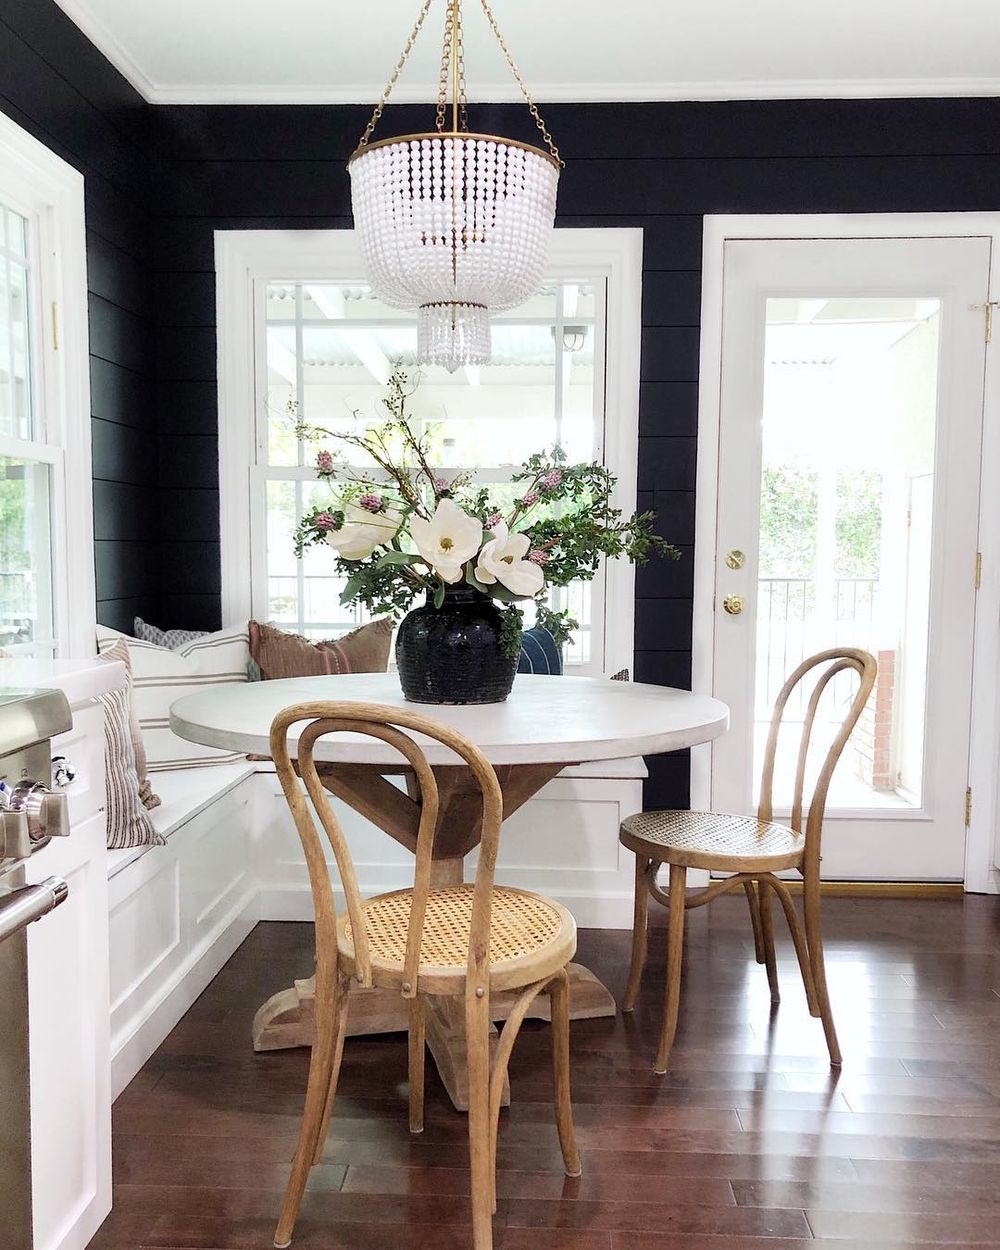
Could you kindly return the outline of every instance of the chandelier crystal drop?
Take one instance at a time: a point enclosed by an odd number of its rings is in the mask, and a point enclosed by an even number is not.
[[[507,49],[487,0],[481,6],[546,145],[545,150],[518,141],[469,131],[464,69],[461,0],[448,0],[435,132],[373,141],[372,136],[433,1],[425,0],[398,64],[349,163],[355,224],[373,292],[389,307],[417,311],[417,359],[420,364],[440,364],[453,372],[461,366],[487,363],[491,357],[489,314],[518,307],[536,291],[544,274],[562,159]],[[445,129],[451,83],[451,129]]]

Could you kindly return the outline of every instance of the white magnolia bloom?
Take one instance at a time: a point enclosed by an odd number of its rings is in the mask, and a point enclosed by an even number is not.
[[[411,518],[409,525],[411,535],[421,557],[429,563],[434,571],[445,583],[454,584],[461,580],[463,564],[474,556],[478,550],[482,539],[482,523],[464,512],[451,499],[445,498],[439,501],[433,517],[429,521],[417,516]]]
[[[485,585],[499,582],[515,595],[527,597],[534,596],[543,587],[544,575],[540,565],[525,559],[531,544],[527,535],[519,533],[511,534],[506,523],[502,521],[493,529],[494,538],[485,544],[481,550],[475,571],[476,578]]]
[[[350,502],[344,508],[345,522],[339,530],[327,531],[326,542],[337,551],[341,558],[353,561],[365,559],[379,546],[390,542],[399,530],[402,518],[399,512],[388,507],[378,513],[373,513]]]

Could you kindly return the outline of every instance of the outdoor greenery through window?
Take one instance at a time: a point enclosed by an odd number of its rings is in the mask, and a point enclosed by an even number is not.
[[[34,354],[34,282],[29,219],[0,202],[0,648],[8,652],[42,655],[51,654],[54,647],[51,540],[51,449],[42,447]]]
[[[363,283],[268,283],[263,293],[266,343],[257,367],[257,463],[254,473],[254,522],[266,541],[251,544],[260,565],[254,572],[254,614],[316,639],[338,635],[364,622],[363,609],[340,605],[344,579],[336,574],[330,550],[309,548],[300,562],[294,555],[294,535],[300,519],[326,497],[327,487],[313,478],[317,446],[297,439],[294,421],[344,432],[356,426],[355,412],[364,420],[378,420],[388,380],[397,363],[419,380],[408,406],[416,434],[430,433],[435,465],[446,478],[468,468],[499,497],[523,461],[539,450],[561,445],[570,461],[604,460],[604,351],[605,279],[548,280],[528,304],[493,319],[491,363],[451,374],[438,367],[415,370],[416,315],[386,308]],[[566,648],[566,663],[579,672],[603,672],[604,570],[591,583],[552,591],[552,608],[569,610],[581,626]]]

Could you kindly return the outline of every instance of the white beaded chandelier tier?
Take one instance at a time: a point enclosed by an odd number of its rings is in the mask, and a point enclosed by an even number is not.
[[[515,308],[535,292],[544,273],[562,159],[510,55],[487,0],[479,1],[545,144],[546,150],[510,139],[470,132],[465,82],[461,0],[448,0],[435,131],[373,141],[373,134],[434,0],[424,0],[415,27],[349,164],[354,219],[373,292],[390,307],[418,311],[417,362],[443,365],[450,371],[491,359],[489,313]]]

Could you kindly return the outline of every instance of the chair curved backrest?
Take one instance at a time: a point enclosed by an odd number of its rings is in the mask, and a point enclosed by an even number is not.
[[[819,676],[811,694],[804,719],[798,755],[790,826],[798,832],[802,832],[805,774],[811,739],[820,700],[832,679],[842,671],[852,670],[859,675],[859,685],[845,717],[824,759],[807,809],[803,871],[811,867],[818,870],[820,841],[827,797],[831,778],[845,746],[867,703],[876,679],[878,662],[865,650],[850,648],[833,648],[813,655],[802,662],[787,679],[775,702],[765,754],[758,811],[758,820],[769,821],[773,820],[773,787],[775,760],[778,738],[788,701],[796,687],[811,671],[824,665],[829,666]]]
[[[439,798],[436,778],[421,746],[411,734],[417,733],[449,748],[474,777],[482,794],[482,835],[474,891],[467,967],[469,979],[488,977],[492,893],[503,806],[500,786],[494,769],[479,748],[455,730],[418,713],[372,703],[331,701],[311,701],[287,707],[273,719],[270,734],[270,751],[304,849],[315,906],[318,962],[321,950],[335,954],[337,917],[329,870],[317,829],[298,781],[300,776],[330,843],[343,886],[354,945],[359,981],[366,986],[372,985],[371,961],[356,872],[347,842],[316,767],[315,748],[320,738],[333,733],[363,734],[386,743],[401,755],[413,771],[420,798],[420,818],[416,844],[413,894],[404,964],[403,997],[414,997],[430,883],[433,842],[438,821]],[[293,765],[288,739],[290,726],[309,721],[299,734]]]

